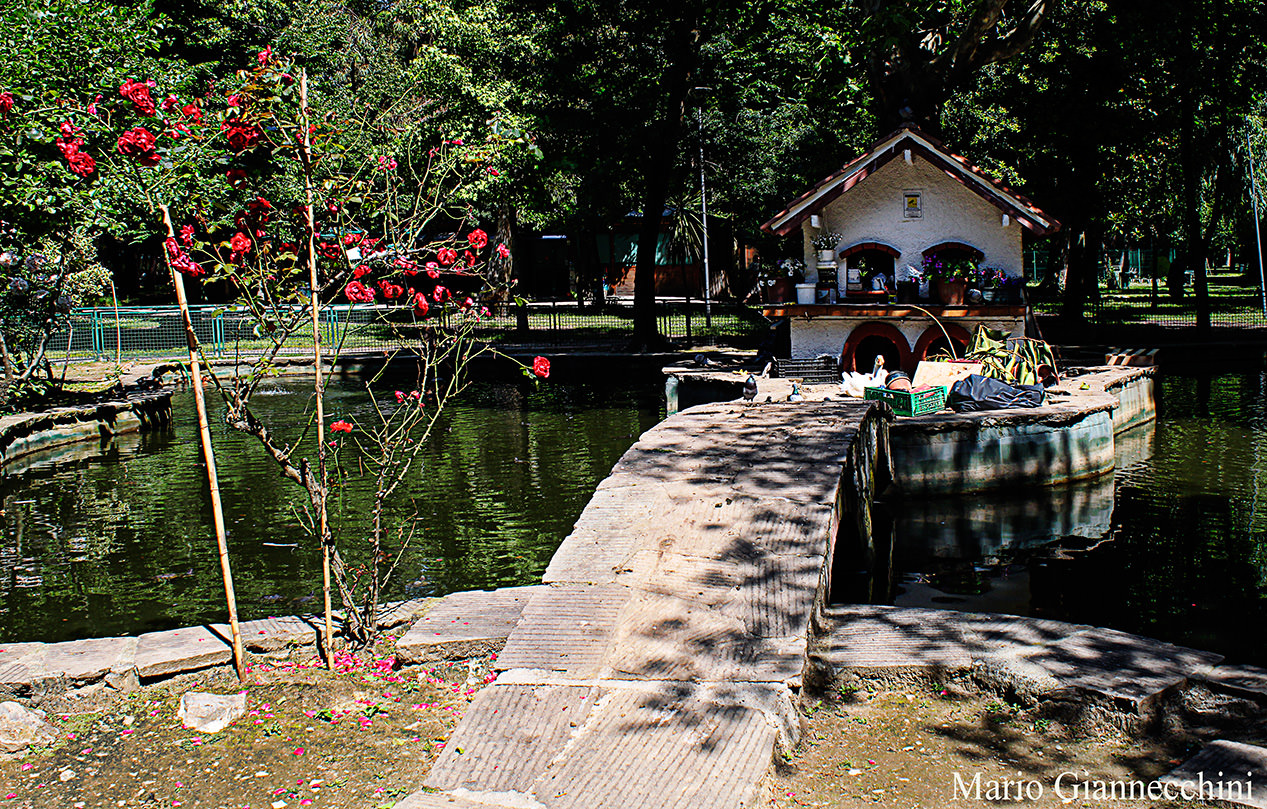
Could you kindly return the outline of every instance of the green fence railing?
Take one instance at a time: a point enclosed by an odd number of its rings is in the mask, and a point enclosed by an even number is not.
[[[66,327],[52,336],[47,353],[53,362],[83,362],[182,356],[186,350],[185,328],[178,306],[120,306],[75,309]],[[532,302],[522,308],[512,303],[492,305],[476,329],[476,337],[505,346],[620,346],[633,336],[633,305],[619,301],[583,309],[572,301]],[[713,304],[707,317],[701,303],[658,303],[656,313],[660,334],[684,347],[705,344],[753,345],[764,336],[769,326],[758,309],[735,304]],[[322,309],[323,340],[329,349],[347,353],[397,350],[408,347],[417,331],[410,328],[410,309],[403,307],[352,305],[332,305]],[[193,306],[190,320],[206,355],[216,358],[253,355],[268,350],[272,343],[247,311],[226,306]],[[281,354],[301,354],[312,350],[306,327],[289,339]],[[447,311],[427,322],[449,327],[459,313]]]

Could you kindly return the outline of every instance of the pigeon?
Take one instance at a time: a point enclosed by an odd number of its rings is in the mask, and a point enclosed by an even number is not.
[[[755,377],[750,373],[744,384],[742,394],[745,401],[752,402],[758,394],[758,385]]]
[[[716,363],[703,354],[695,354],[694,361],[697,366],[706,368],[715,365]]]
[[[804,397],[801,391],[799,384],[793,381],[792,386],[792,390],[788,397],[788,402],[797,402],[804,401]]]

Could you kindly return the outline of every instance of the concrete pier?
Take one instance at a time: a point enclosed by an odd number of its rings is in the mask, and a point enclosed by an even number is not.
[[[651,807],[738,807],[754,805],[776,747],[796,744],[800,725],[793,701],[806,665],[813,616],[822,610],[831,579],[830,560],[838,535],[869,531],[867,508],[875,485],[887,481],[887,419],[882,409],[865,402],[728,403],[691,407],[650,430],[620,459],[556,554],[544,578],[547,587],[531,595],[498,660],[499,680],[481,691],[445,746],[422,791],[398,805],[398,809],[438,806]]]

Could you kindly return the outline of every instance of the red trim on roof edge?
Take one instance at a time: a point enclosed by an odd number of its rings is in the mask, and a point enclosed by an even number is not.
[[[800,195],[761,227],[764,231],[786,236],[810,215],[820,210],[873,172],[865,169],[834,187],[776,229],[775,224],[789,215],[796,206],[812,198],[824,188],[853,171],[858,164],[873,160],[877,162],[876,169],[884,165],[898,153],[904,140],[917,136],[925,140],[938,151],[931,151],[918,143],[912,143],[910,149],[945,171],[952,178],[1005,212],[1016,215],[1019,222],[1039,235],[1047,235],[1060,230],[1060,222],[1049,216],[1023,195],[1014,192],[1000,181],[962,157],[946,149],[944,144],[910,123],[871,144],[863,154],[853,159]],[[1013,197],[1019,205],[992,195],[978,184],[969,182],[960,172],[966,172],[988,183],[991,189]],[[877,154],[880,147],[892,140],[884,154]]]

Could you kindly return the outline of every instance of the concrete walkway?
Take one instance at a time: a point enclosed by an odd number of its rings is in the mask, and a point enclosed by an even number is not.
[[[799,736],[799,719],[792,701],[807,659],[811,619],[824,594],[831,546],[842,514],[857,518],[851,503],[868,502],[886,432],[881,415],[869,402],[795,404],[716,403],[690,409],[661,422],[628,451],[604,482],[555,556],[544,578],[547,587],[531,594],[498,659],[499,680],[479,693],[431,771],[424,790],[397,804],[397,809],[432,807],[542,806],[557,809],[753,806],[777,745],[792,746]]]
[[[1071,697],[1086,702],[1098,702],[1130,716],[1149,713],[1164,694],[1196,680],[1222,690],[1267,699],[1267,671],[1252,666],[1221,666],[1222,656],[1116,630],[1019,616],[872,605],[835,606],[823,614],[823,634],[812,643],[810,677],[815,688],[834,688],[856,679],[918,676],[939,681],[966,674],[1001,692],[1043,699]]]

